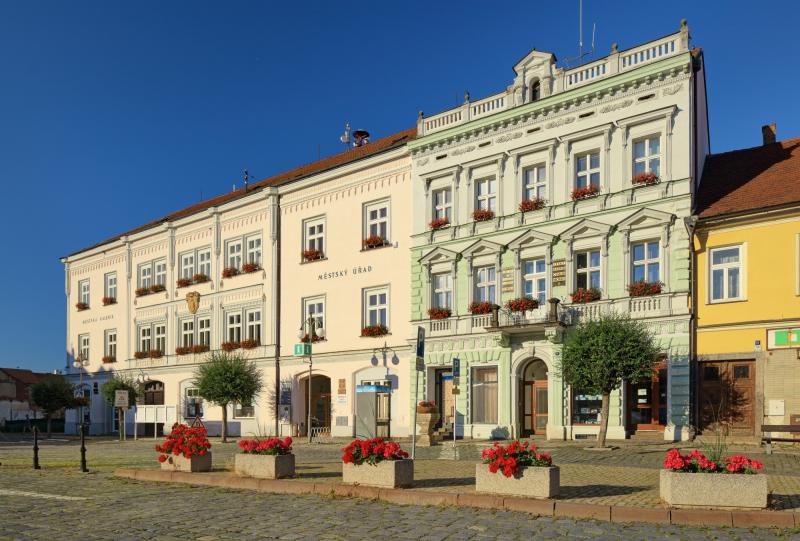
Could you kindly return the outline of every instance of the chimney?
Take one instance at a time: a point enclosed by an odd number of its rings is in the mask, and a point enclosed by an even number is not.
[[[776,142],[776,126],[775,122],[767,125],[762,126],[763,145],[772,144]]]

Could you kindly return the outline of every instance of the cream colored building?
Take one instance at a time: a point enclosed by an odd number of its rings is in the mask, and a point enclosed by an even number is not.
[[[261,369],[265,389],[253,404],[232,404],[228,416],[231,435],[274,434],[276,400],[282,403],[280,432],[294,434],[305,433],[308,363],[291,355],[304,314],[321,307],[328,339],[314,344],[313,423],[323,431],[345,436],[356,434],[355,385],[388,381],[392,436],[408,432],[408,370],[397,365],[408,360],[409,312],[409,224],[397,217],[410,214],[410,164],[404,144],[415,135],[412,129],[347,151],[198,204],[63,258],[67,301],[66,375],[82,387],[90,405],[67,412],[66,431],[75,432],[82,414],[94,434],[113,432],[117,427],[111,407],[103,401],[98,389],[116,372],[145,382],[139,406],[127,415],[128,433],[150,434],[175,422],[190,422],[199,415],[212,435],[219,432],[221,410],[198,397],[192,375],[209,351],[235,345]],[[371,293],[385,291],[381,308],[391,333],[381,338],[360,338]],[[362,251],[362,240],[372,225],[387,227],[387,245]],[[303,263],[304,246],[323,238],[324,258]],[[376,352],[380,362],[372,364],[373,350],[387,342],[388,366],[383,367],[383,352]],[[311,220],[324,225],[313,240],[305,229]],[[379,219],[370,221],[369,212],[383,205]],[[80,369],[73,366],[76,360],[84,362]]]

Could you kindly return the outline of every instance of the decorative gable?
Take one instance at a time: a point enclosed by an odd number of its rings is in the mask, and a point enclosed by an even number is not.
[[[437,247],[429,252],[419,259],[420,263],[428,266],[440,263],[452,262],[456,261],[459,256],[458,253],[441,247]]]
[[[465,249],[461,252],[462,256],[472,259],[473,258],[485,255],[496,255],[502,253],[503,249],[503,245],[484,239],[480,239]]]
[[[621,231],[629,231],[632,229],[637,229],[662,226],[672,224],[676,216],[673,214],[647,208],[643,208],[635,212],[628,217],[618,223],[616,227]]]
[[[611,233],[612,226],[588,219],[583,219],[560,234],[560,238],[567,240],[573,240],[577,238],[581,238],[599,236],[606,237]]]
[[[552,235],[531,229],[513,240],[508,245],[509,249],[516,250],[520,250],[526,248],[546,245],[550,245],[554,242],[556,237]]]

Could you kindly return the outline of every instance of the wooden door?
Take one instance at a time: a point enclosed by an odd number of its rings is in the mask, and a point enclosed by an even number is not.
[[[654,368],[653,376],[648,380],[637,383],[628,383],[627,390],[628,402],[628,427],[630,431],[645,430],[652,430],[663,431],[667,420],[667,369],[665,364],[661,363]]]
[[[700,398],[701,424],[704,430],[720,430],[726,433],[742,435],[752,435],[754,430],[755,380],[755,363],[751,361],[700,362]]]
[[[542,434],[546,433],[548,417],[548,384],[547,380],[537,380],[532,384],[533,404],[533,434]]]

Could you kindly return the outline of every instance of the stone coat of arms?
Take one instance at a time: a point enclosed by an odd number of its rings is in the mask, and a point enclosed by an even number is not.
[[[191,314],[195,314],[199,308],[200,300],[200,295],[197,291],[192,291],[187,293],[185,298],[187,303],[187,306]]]

